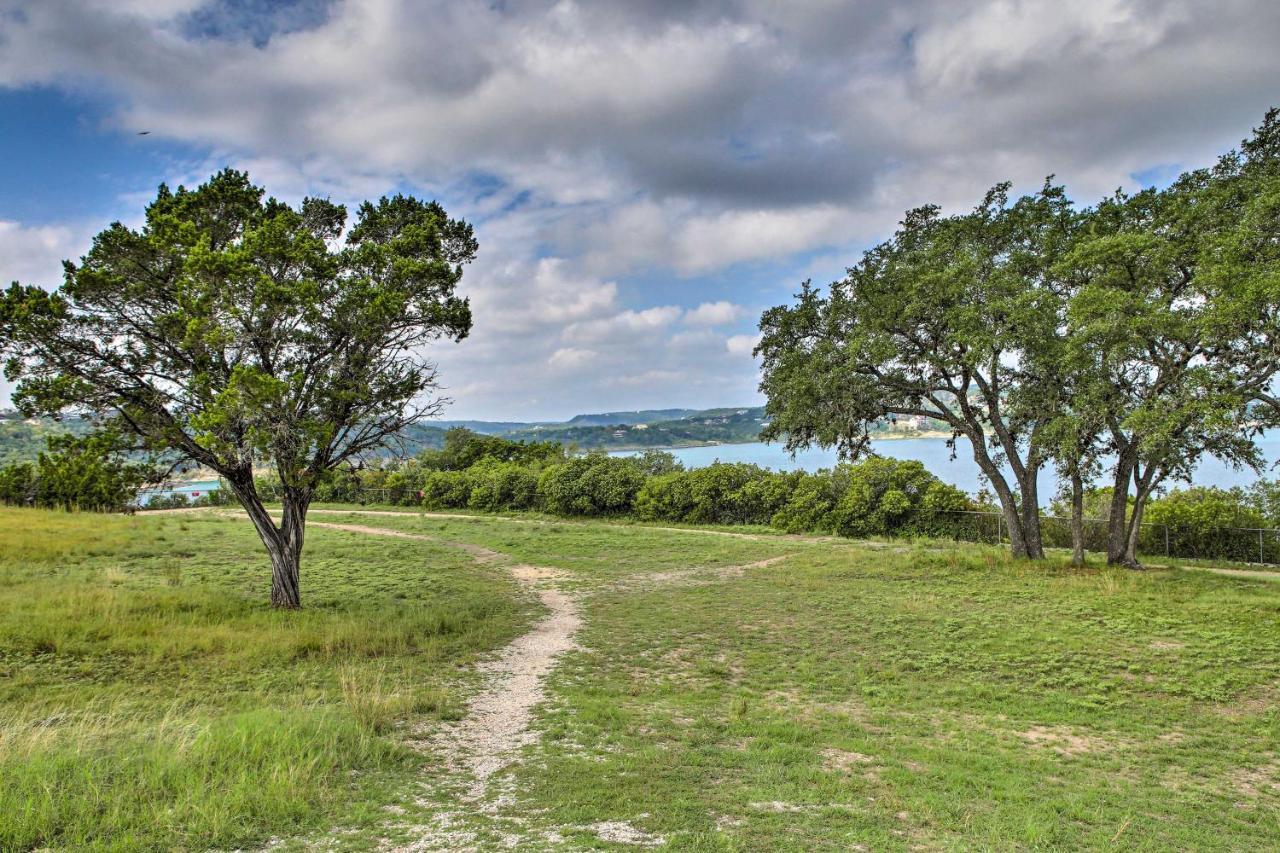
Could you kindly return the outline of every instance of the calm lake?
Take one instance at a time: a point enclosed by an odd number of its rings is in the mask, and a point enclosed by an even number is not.
[[[967,440],[962,439],[957,443],[954,461],[944,439],[936,438],[892,439],[872,442],[874,449],[880,456],[921,461],[928,470],[943,480],[969,493],[975,493],[984,486]],[[687,467],[702,467],[717,462],[746,462],[777,470],[813,470],[832,467],[837,461],[835,451],[811,450],[798,453],[794,459],[778,444],[749,443],[672,449],[668,450]],[[1194,484],[1220,487],[1247,486],[1259,479],[1260,475],[1249,469],[1236,470],[1213,458],[1207,458],[1195,469]],[[1280,435],[1273,431],[1262,436],[1258,443],[1269,465],[1280,459]],[[1044,470],[1040,483],[1041,504],[1050,503],[1059,486],[1052,470]],[[1267,470],[1261,476],[1270,478],[1280,473]],[[636,455],[639,451],[622,451],[613,455]]]
[[[176,494],[185,495],[189,501],[219,489],[219,480],[206,480],[204,481],[194,481],[169,483],[160,488],[142,490],[138,496],[138,503],[144,506],[157,499],[169,497]]]
[[[793,460],[779,444],[747,443],[670,449],[671,453],[688,468],[702,467],[718,462],[744,462],[778,470],[815,470],[832,467],[836,462],[835,451],[811,450],[799,453]],[[874,449],[881,456],[922,461],[927,469],[943,480],[969,493],[974,493],[983,487],[979,470],[974,462],[967,442],[962,439],[957,445],[954,461],[944,439],[936,438],[882,440],[873,442]],[[1215,459],[1208,458],[1195,471],[1194,484],[1226,488],[1251,485],[1260,476],[1249,469],[1236,470]],[[168,484],[166,488],[145,491],[138,495],[143,506],[154,499],[181,493],[191,499],[218,489],[218,480]],[[1280,435],[1273,431],[1260,438],[1259,445],[1269,465],[1280,459]],[[1052,470],[1042,472],[1040,488],[1042,504],[1048,504],[1056,493],[1058,485]],[[640,451],[616,451],[612,455],[637,455]],[[1280,473],[1267,470],[1262,476],[1275,477]]]

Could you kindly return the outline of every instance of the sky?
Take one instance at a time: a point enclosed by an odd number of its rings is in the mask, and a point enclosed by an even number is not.
[[[1280,98],[1280,4],[1265,0],[994,0],[644,0],[440,2],[433,0],[0,0],[0,280],[58,286],[62,259],[79,257],[108,222],[137,224],[158,183],[195,185],[226,165],[245,170],[272,195],[293,202],[313,194],[351,205],[397,191],[435,199],[474,225],[481,252],[461,284],[473,307],[473,333],[462,343],[433,346],[453,418],[551,421],[585,411],[758,404],[758,366],[751,353],[760,312],[788,300],[803,280],[834,281],[868,246],[890,235],[905,210],[930,202],[961,212],[1000,180],[1030,191],[1052,173],[1084,205],[1114,190],[1163,183],[1235,146]]]

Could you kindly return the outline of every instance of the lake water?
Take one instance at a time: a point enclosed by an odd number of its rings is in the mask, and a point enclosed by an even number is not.
[[[984,483],[967,440],[958,439],[954,460],[944,438],[937,438],[876,440],[872,442],[875,452],[881,456],[922,462],[928,470],[944,481],[972,494],[983,488]],[[745,462],[776,470],[798,470],[813,471],[834,466],[838,460],[835,451],[813,449],[798,453],[794,459],[778,444],[748,443],[669,449],[671,453],[688,468],[702,467],[718,462]],[[1236,470],[1214,458],[1206,458],[1197,468],[1194,475],[1194,484],[1226,488],[1251,485],[1260,475],[1249,469]],[[1258,443],[1269,465],[1280,459],[1280,435],[1273,431],[1262,436]],[[1048,504],[1057,491],[1058,483],[1053,471],[1047,468],[1042,473],[1040,483],[1041,504]],[[640,451],[620,451],[613,455],[636,455]],[[1273,477],[1278,475],[1267,469],[1261,476]]]
[[[219,486],[219,480],[207,480],[203,481],[178,482],[169,483],[160,488],[142,490],[138,497],[139,503],[144,506],[156,499],[169,497],[176,494],[181,494],[191,500],[217,490]]]
[[[798,453],[794,460],[779,444],[751,443],[679,448],[668,450],[688,468],[702,467],[718,462],[745,462],[776,470],[800,470],[813,471],[834,466],[837,460],[835,451],[814,449]],[[966,439],[959,439],[954,460],[944,439],[936,438],[873,440],[873,448],[880,456],[920,461],[936,476],[970,494],[980,491],[984,484]],[[1194,484],[1225,488],[1250,485],[1260,477],[1250,469],[1236,470],[1213,458],[1206,458],[1197,468],[1194,475]],[[140,493],[139,500],[143,506],[157,498],[181,493],[192,499],[218,489],[217,479],[167,484],[165,488],[146,490]],[[1272,431],[1260,438],[1258,443],[1269,466],[1280,459],[1280,432]],[[1044,469],[1040,482],[1041,504],[1048,504],[1057,492],[1058,484],[1052,469]],[[612,455],[637,455],[640,451],[615,451]],[[1280,473],[1267,470],[1262,476],[1275,477]]]

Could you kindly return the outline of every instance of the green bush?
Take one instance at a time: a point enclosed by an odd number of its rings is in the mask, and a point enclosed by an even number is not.
[[[827,494],[835,502],[828,514],[825,526],[839,535],[853,537],[879,535],[944,535],[958,521],[950,513],[970,508],[970,502],[962,492],[941,482],[918,461],[873,457],[854,464],[838,466],[831,474],[832,487]]]
[[[0,470],[0,503],[18,506],[34,505],[36,499],[38,483],[35,466],[27,461],[3,466]]]
[[[515,462],[500,462],[490,459],[485,459],[467,471],[471,485],[471,489],[467,504],[470,508],[492,511],[529,509],[536,505],[537,499],[538,477],[531,469]]]
[[[773,526],[791,533],[816,532],[830,532],[830,515],[840,497],[839,484],[830,471],[824,470],[816,473],[801,473],[797,475],[792,489],[786,500],[775,512],[770,521]]]
[[[1238,489],[1226,490],[1214,487],[1192,487],[1172,492],[1147,504],[1143,520],[1147,524],[1168,529],[1169,553],[1185,556],[1235,556],[1234,550],[1242,550],[1246,554],[1253,554],[1253,537],[1225,528],[1257,528],[1267,526],[1266,517],[1250,504],[1245,493]],[[1236,539],[1242,539],[1247,548],[1241,549],[1237,547]]]
[[[538,482],[538,494],[541,505],[550,512],[563,515],[611,515],[629,512],[632,508],[637,493],[645,481],[645,474],[633,460],[608,456],[602,453],[593,453],[548,467],[542,472]]]
[[[472,487],[470,474],[466,471],[434,471],[427,473],[422,482],[422,495],[421,502],[424,507],[432,509],[466,508],[469,503]]]
[[[693,523],[745,524],[750,523],[767,524],[785,498],[785,484],[780,488],[778,478],[782,477],[758,466],[742,463],[717,463],[709,466],[688,472],[691,507],[683,520]]]
[[[638,516],[645,519],[720,524],[769,524],[774,516],[788,501],[798,481],[805,475],[777,473],[747,463],[717,463],[703,468],[664,474],[649,478],[636,497],[635,510]]]
[[[636,495],[633,512],[641,519],[655,521],[684,521],[691,511],[693,504],[690,482],[687,472],[679,471],[649,477]]]
[[[134,461],[129,454],[131,448],[114,424],[107,423],[94,432],[83,435],[67,433],[49,435],[36,463],[16,463],[0,469],[0,502],[69,510],[118,511],[134,505],[141,487],[160,478],[163,472],[151,463]]]

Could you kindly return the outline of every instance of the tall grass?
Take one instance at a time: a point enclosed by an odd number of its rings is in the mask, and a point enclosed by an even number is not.
[[[345,713],[319,706],[300,706],[292,708],[264,708],[207,719],[187,713],[170,713],[157,720],[127,717],[127,712],[74,712],[38,720],[10,717],[0,724],[0,850],[36,848],[142,849],[230,847],[296,829],[345,798],[352,770],[387,769],[410,762],[407,751],[374,734]]]
[[[269,567],[251,528],[240,521],[183,517],[121,517],[0,508],[0,851],[38,848],[116,850],[235,848],[338,823],[379,800],[382,787],[410,774],[419,758],[402,746],[398,731],[416,716],[457,714],[449,683],[471,656],[509,640],[528,616],[510,581],[499,571],[481,570],[458,551],[415,541],[385,540],[320,530],[311,533],[303,566],[304,611],[281,614],[266,605]]]

